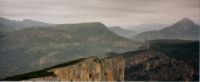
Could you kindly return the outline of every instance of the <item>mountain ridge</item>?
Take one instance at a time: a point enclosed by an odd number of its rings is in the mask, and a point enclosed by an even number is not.
[[[52,24],[46,23],[33,20],[29,19],[25,19],[21,21],[11,20],[6,18],[0,17],[0,33],[2,33],[6,34],[10,32],[11,32],[25,28],[31,27],[34,26],[49,26],[54,24]]]
[[[8,35],[0,40],[1,45],[0,46],[0,54],[2,54],[0,58],[0,69],[1,67],[0,73],[4,74],[1,78],[13,75],[30,72],[31,71],[37,70],[65,62],[79,58],[91,56],[103,57],[107,54],[106,53],[114,51],[115,52],[124,52],[132,50],[136,50],[138,46],[142,46],[141,45],[140,43],[133,42],[130,40],[117,35],[113,32],[109,30],[106,26],[101,23],[86,23],[82,24],[64,24],[46,27],[35,27],[27,28],[13,32]],[[11,62],[15,62],[14,64]],[[6,64],[6,66],[3,65]]]
[[[143,40],[141,41],[147,40],[162,39],[175,39],[190,40],[198,40],[199,38],[199,30],[200,26],[196,25],[193,21],[187,18],[185,18],[179,21],[180,22],[175,23],[172,25],[168,27],[164,28],[160,30],[149,31],[141,33],[137,35],[132,38],[134,41],[134,39],[137,40]]]

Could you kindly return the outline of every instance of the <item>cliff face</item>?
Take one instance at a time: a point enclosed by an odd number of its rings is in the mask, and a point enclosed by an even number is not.
[[[58,68],[52,69],[48,71],[53,72],[60,80],[65,81],[111,81],[120,80],[124,80],[124,64],[123,60],[119,58],[115,58],[102,60],[95,58],[91,57],[93,58],[89,58],[78,63],[70,66]]]
[[[52,73],[51,75],[38,77],[36,78],[27,79],[25,80],[36,81],[123,81],[124,79],[124,62],[123,58],[118,57],[106,59],[99,59],[95,57],[89,57],[72,64],[73,65],[68,65],[66,66],[62,65],[50,68],[46,68],[49,69],[44,71],[47,71],[45,72]],[[28,75],[23,75],[26,76]],[[21,80],[23,80],[22,78]]]

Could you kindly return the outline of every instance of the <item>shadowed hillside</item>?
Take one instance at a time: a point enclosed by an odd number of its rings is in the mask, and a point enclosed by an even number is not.
[[[112,53],[108,53],[108,57],[110,58],[114,57],[119,56],[123,57],[125,61],[125,67],[126,65],[125,72],[125,80],[132,81],[159,81],[166,81],[164,80],[171,81],[185,81],[189,80],[190,81],[195,80],[195,81],[199,80],[199,53],[199,41],[176,40],[175,40],[153,40],[149,41],[146,41],[145,46],[139,48],[142,50],[123,53],[122,54],[118,54],[113,52]]]
[[[142,51],[123,53],[122,55],[126,61],[125,62],[126,66],[125,73],[125,80],[132,81],[138,80],[141,81],[177,81],[198,80],[198,71],[193,68],[185,63],[181,61],[177,61],[176,59],[172,58],[169,57],[161,52],[145,50],[146,51]]]
[[[149,43],[148,47],[149,49],[162,52],[168,56],[174,58],[178,60],[183,61],[189,65],[196,69],[198,69],[199,65],[198,66],[199,62],[199,41],[195,41],[179,40],[154,40],[150,41],[147,41],[148,45]]]

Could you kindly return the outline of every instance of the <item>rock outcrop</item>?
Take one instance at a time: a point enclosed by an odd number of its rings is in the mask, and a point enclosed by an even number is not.
[[[124,80],[124,64],[123,60],[119,58],[116,58],[101,60],[94,57],[92,57],[87,59],[86,59],[76,64],[70,66],[58,68],[55,68],[48,71],[53,72],[54,72],[55,75],[58,76],[59,79],[63,81],[111,81],[120,80]]]
[[[106,59],[99,59],[96,57],[88,57],[90,58],[85,58],[77,61],[73,61],[67,64],[59,65],[54,67],[48,68],[44,71],[43,72],[42,70],[43,74],[48,74],[46,75],[48,76],[41,76],[41,77],[37,75],[37,77],[25,79],[23,79],[23,77],[30,76],[30,73],[26,75],[26,74],[13,77],[16,79],[14,79],[10,78],[6,80],[16,80],[17,77],[19,77],[18,80],[22,80],[39,81],[123,81],[124,79],[124,62],[123,58],[118,57]],[[39,73],[34,73],[37,74]],[[47,73],[52,73],[50,74]],[[42,74],[41,72],[40,74]],[[36,76],[35,74],[34,76]]]

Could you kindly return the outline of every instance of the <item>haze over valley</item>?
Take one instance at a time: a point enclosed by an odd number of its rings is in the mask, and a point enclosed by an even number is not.
[[[200,2],[199,0],[131,0],[127,1],[121,0],[85,0],[84,3],[80,0],[1,0],[0,5],[0,81],[199,81],[199,41],[200,19],[198,18],[200,14],[199,10]]]

